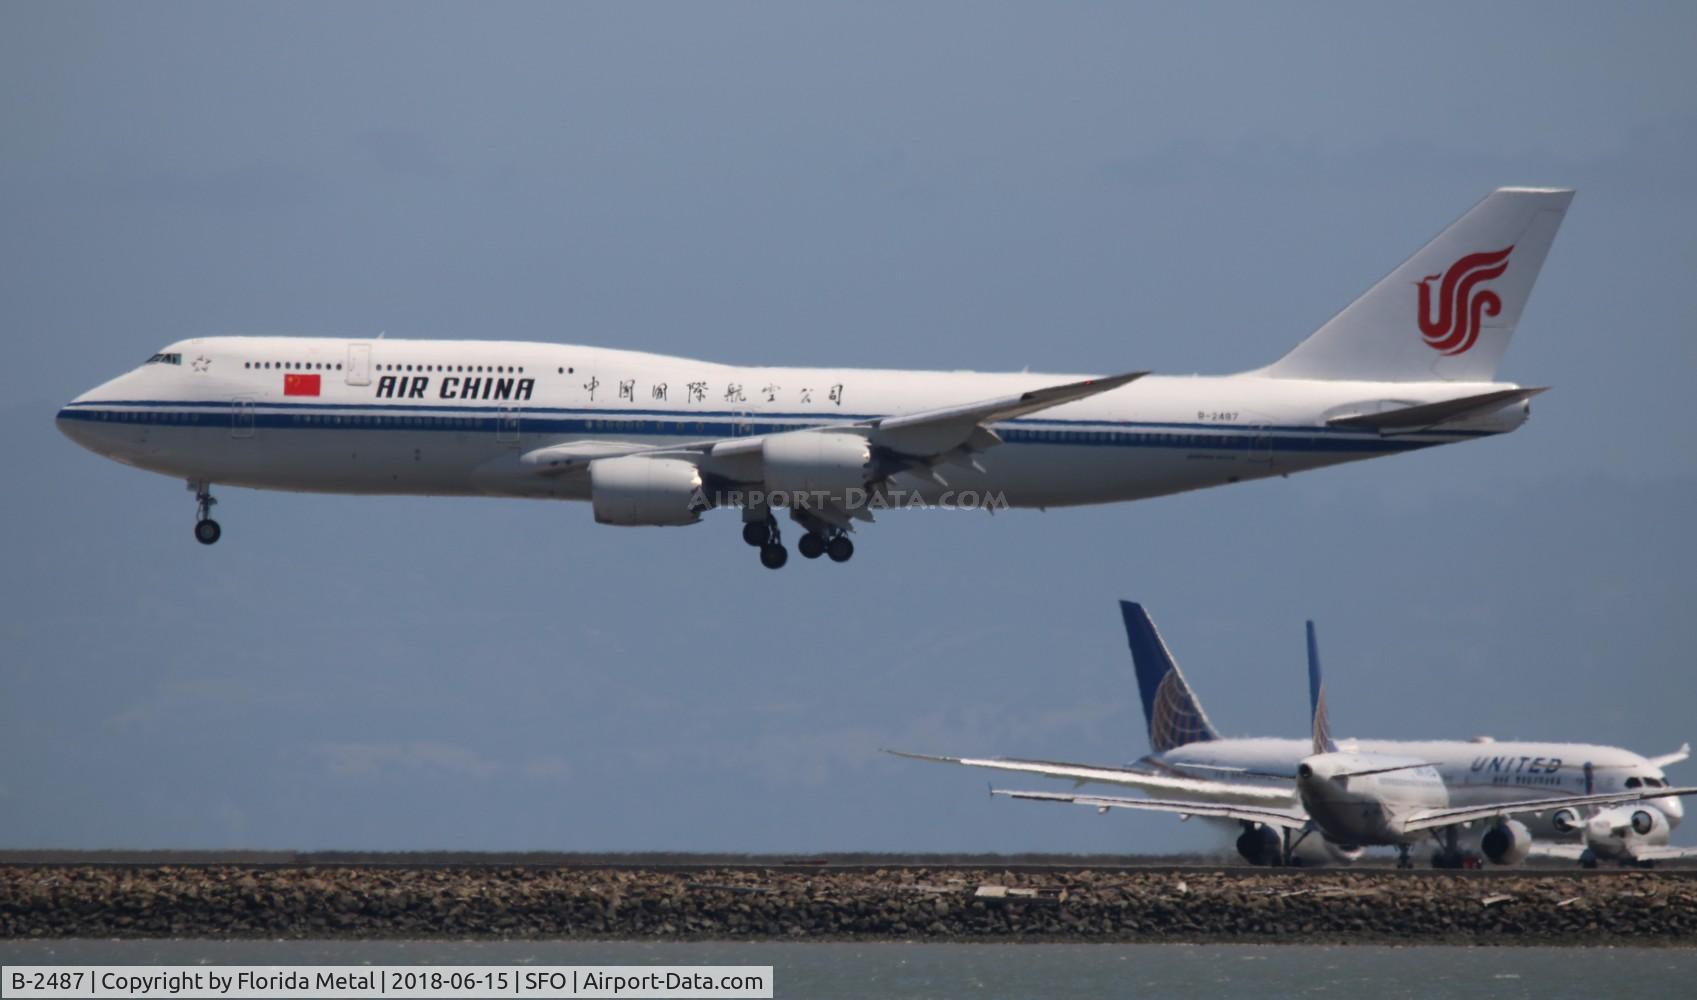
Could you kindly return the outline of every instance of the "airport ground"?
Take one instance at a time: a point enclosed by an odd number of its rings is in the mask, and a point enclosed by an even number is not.
[[[1195,859],[1052,856],[840,856],[804,858],[668,855],[349,855],[9,852],[0,855],[0,938],[476,938],[1188,942],[1683,945],[1697,944],[1697,868],[1643,871],[1524,868],[1464,872],[1400,871],[1373,865],[1321,870],[1248,868]]]

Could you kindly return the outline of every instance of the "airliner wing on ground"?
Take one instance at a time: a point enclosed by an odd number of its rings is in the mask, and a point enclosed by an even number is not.
[[[1458,808],[1426,809],[1408,813],[1400,822],[1402,830],[1409,833],[1520,814],[1538,813],[1570,808],[1604,807],[1671,797],[1697,794],[1697,787],[1691,788],[1668,788],[1604,794],[1565,796],[1491,803]]]
[[[1012,772],[1034,774],[1073,781],[1077,785],[1093,782],[1119,785],[1150,791],[1193,795],[1218,803],[1291,803],[1294,797],[1288,788],[1154,774],[1136,770],[1095,765],[1003,758],[969,758],[885,750],[890,754],[904,758]]]
[[[1183,817],[1198,816],[1227,819],[1291,830],[1302,830],[1310,824],[1310,817],[1300,808],[1281,808],[1262,806],[1236,805],[1212,801],[1171,800],[1013,790],[992,789],[992,794],[1018,799],[1074,804],[1102,810],[1116,808],[1173,813]]]

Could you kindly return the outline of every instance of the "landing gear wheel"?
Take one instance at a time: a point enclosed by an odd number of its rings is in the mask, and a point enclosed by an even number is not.
[[[826,552],[826,543],[822,537],[812,532],[806,532],[798,541],[798,550],[802,556],[808,559],[817,559]]]
[[[760,558],[762,565],[769,569],[775,570],[781,568],[786,564],[788,557],[787,549],[777,543],[762,545],[760,553]]]
[[[771,533],[770,524],[766,521],[751,521],[744,523],[742,530],[742,537],[745,543],[753,547],[760,547],[766,545],[770,539]]]
[[[826,550],[831,560],[838,563],[846,562],[851,558],[854,552],[853,542],[845,535],[838,535],[827,544]]]
[[[196,540],[205,545],[211,545],[217,542],[221,536],[221,528],[217,521],[204,517],[195,524],[194,533]]]

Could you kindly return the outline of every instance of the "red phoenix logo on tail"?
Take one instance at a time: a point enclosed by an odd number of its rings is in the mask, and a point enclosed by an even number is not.
[[[1442,276],[1436,317],[1432,316],[1431,283],[1439,279],[1440,275],[1429,275],[1419,282],[1419,327],[1428,346],[1446,355],[1460,355],[1476,343],[1484,316],[1495,316],[1501,311],[1501,298],[1489,289],[1475,291],[1477,285],[1501,276],[1506,271],[1509,257],[1514,247],[1510,246],[1498,251],[1472,254],[1457,260]]]

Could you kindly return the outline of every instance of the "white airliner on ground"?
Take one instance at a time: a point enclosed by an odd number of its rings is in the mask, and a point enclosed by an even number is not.
[[[1613,807],[1586,812],[1578,809],[1562,809],[1552,815],[1552,821],[1558,830],[1577,831],[1581,839],[1576,843],[1535,842],[1532,851],[1533,856],[1568,858],[1577,861],[1584,867],[1595,868],[1600,861],[1612,861],[1624,866],[1653,867],[1656,862],[1697,857],[1697,848],[1670,846],[1669,839],[1673,823],[1669,814],[1648,804]]]
[[[73,441],[120,462],[186,480],[198,497],[196,538],[210,545],[222,532],[209,516],[213,484],[328,493],[478,495],[589,500],[598,522],[620,525],[683,525],[713,506],[741,506],[744,537],[773,569],[787,561],[773,510],[787,508],[804,531],[798,546],[805,556],[847,560],[854,550],[846,532],[881,508],[912,505],[1045,507],[1126,501],[1260,478],[1508,432],[1525,422],[1533,389],[1493,379],[1570,200],[1571,190],[1506,188],[1495,191],[1275,364],[1226,377],[1087,376],[847,369],[745,368],[623,350],[540,343],[216,336],[172,343],[139,367],[76,398],[58,413],[58,425]]]
[[[905,754],[901,756],[1092,783],[1114,784],[1163,795],[1224,805],[1268,806],[1289,810],[1300,805],[1294,784],[1298,763],[1312,752],[1313,739],[1223,738],[1211,723],[1146,611],[1134,602],[1120,602],[1147,724],[1151,753],[1126,767],[1000,758],[968,758]],[[1479,852],[1498,864],[1519,861],[1533,838],[1571,839],[1579,829],[1581,810],[1530,805],[1557,796],[1609,793],[1633,796],[1670,787],[1662,768],[1688,758],[1689,746],[1651,759],[1619,747],[1567,742],[1497,741],[1483,738],[1468,741],[1446,740],[1407,741],[1352,739],[1339,741],[1346,752],[1425,763],[1439,778],[1449,805],[1461,807],[1520,802],[1529,803],[1511,822],[1462,831],[1449,826],[1435,845],[1434,865],[1457,866]],[[1252,864],[1283,861],[1279,837],[1264,825],[1245,820],[1237,849]],[[1313,622],[1307,626],[1309,676],[1314,728],[1329,739],[1330,730]],[[1347,862],[1357,854],[1356,842],[1320,838],[1302,839],[1297,856],[1307,863]],[[1658,798],[1650,810],[1662,844],[1684,814],[1678,797]],[[1487,835],[1500,825],[1506,832],[1493,838]]]

